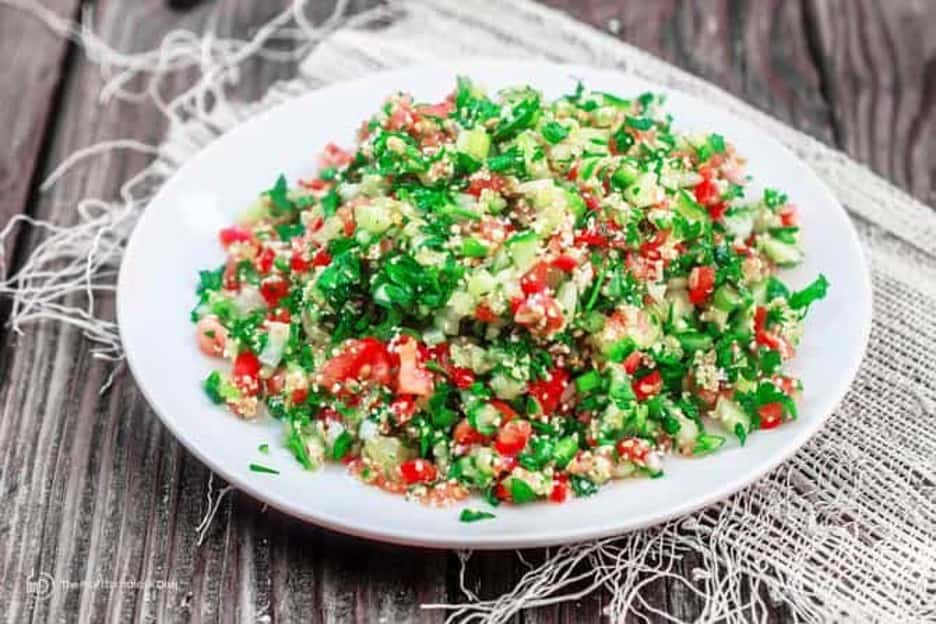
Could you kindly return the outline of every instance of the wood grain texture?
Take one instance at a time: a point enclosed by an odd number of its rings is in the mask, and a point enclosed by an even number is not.
[[[106,394],[98,395],[109,368],[91,357],[87,343],[71,329],[41,324],[22,336],[3,336],[0,371],[0,612],[9,621],[188,621],[440,622],[444,614],[419,610],[419,603],[459,599],[456,556],[448,552],[406,549],[361,541],[306,525],[236,493],[224,501],[204,544],[197,547],[194,529],[205,510],[209,471],[174,442],[144,401],[125,370]],[[664,0],[641,2],[551,0],[547,2],[601,29],[616,20],[618,36],[710,80],[798,128],[844,148],[919,197],[933,201],[936,154],[934,126],[936,47],[930,35],[936,28],[935,4],[922,0],[762,0]],[[101,75],[80,53],[64,64],[67,45],[0,7],[0,51],[13,70],[0,75],[0,127],[15,128],[13,139],[0,145],[0,224],[12,213],[26,210],[67,223],[74,219],[72,199],[84,196],[113,197],[121,181],[147,162],[142,156],[120,152],[70,175],[48,195],[29,200],[37,181],[71,151],[111,137],[157,142],[164,130],[160,116],[145,107],[97,101]],[[216,9],[218,31],[245,37],[289,1],[174,2],[189,8],[174,10],[161,0],[100,0],[95,3],[97,28],[119,50],[150,50],[172,28],[201,29]],[[476,553],[468,563],[467,581],[480,595],[491,597],[511,587],[527,568],[513,553]],[[599,592],[578,602],[535,610],[517,620],[538,623],[597,621],[608,597]],[[686,620],[702,610],[693,594],[681,585],[658,581],[648,592],[654,604]],[[295,66],[247,65],[240,93],[248,98],[262,93],[270,81],[291,75]],[[104,582],[89,588],[57,588],[48,599],[36,600],[26,592],[26,580],[41,571],[59,580]],[[75,14],[79,1],[47,1],[63,14]],[[317,20],[329,12],[331,2],[315,2],[309,15]],[[24,251],[37,242],[29,233],[19,240]],[[543,551],[524,552],[527,561],[541,561]],[[781,622],[788,613],[778,606],[771,616]],[[165,86],[170,91],[186,81],[183,75]],[[689,557],[680,564],[689,572],[695,564]],[[140,583],[163,583],[143,590]]]
[[[54,132],[55,122],[49,114],[59,97],[63,75],[68,68],[70,45],[39,22],[8,6],[0,6],[0,57],[3,61],[4,68],[0,75],[0,124],[3,139],[0,143],[0,219],[0,226],[5,225],[11,217],[28,209],[30,194],[36,184],[32,175],[41,163],[44,140]],[[47,5],[50,10],[64,18],[70,18],[76,15],[81,0],[57,0]],[[5,262],[12,263],[14,250],[11,246],[5,250]]]

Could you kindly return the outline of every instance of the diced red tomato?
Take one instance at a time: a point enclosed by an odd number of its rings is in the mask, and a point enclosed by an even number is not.
[[[256,263],[258,271],[262,274],[268,274],[272,269],[276,256],[275,252],[272,248],[266,247],[261,250],[261,251],[257,257]]]
[[[219,239],[221,244],[225,249],[234,243],[242,243],[252,240],[253,236],[249,230],[240,226],[235,225],[221,229],[219,233]]]
[[[755,309],[754,324],[754,329],[756,333],[764,331],[766,327],[767,310],[764,306],[760,306]]]
[[[398,380],[398,393],[425,396],[432,394],[434,387],[432,373],[426,369],[419,360],[419,348],[415,339],[407,336],[397,347],[397,353],[400,359],[400,364]]]
[[[307,260],[301,252],[297,251],[292,254],[290,261],[290,268],[293,272],[302,273],[308,271],[311,266],[311,262]]]
[[[546,379],[536,381],[529,384],[528,389],[530,395],[536,400],[544,414],[551,414],[556,411],[560,404],[561,398],[567,387],[569,382],[569,375],[563,368],[556,368],[551,371]]]
[[[415,413],[417,408],[414,398],[410,396],[398,396],[390,405],[390,410],[393,413],[398,424],[404,424],[410,420]]]
[[[326,145],[320,160],[321,167],[342,167],[348,165],[353,158],[352,153],[332,143]]]
[[[436,480],[438,472],[434,464],[426,459],[418,458],[403,462],[400,466],[400,473],[405,483],[409,484],[422,483],[430,483]]]
[[[549,264],[545,262],[539,262],[521,277],[520,284],[522,291],[527,295],[539,293],[545,290],[548,286]]]
[[[774,384],[783,392],[792,398],[798,391],[798,385],[795,379],[791,377],[782,375],[776,375],[773,379]]]
[[[650,373],[640,378],[633,382],[632,387],[637,399],[642,401],[659,394],[663,386],[662,376],[658,370],[655,370]]]
[[[716,203],[712,204],[707,207],[709,214],[712,220],[717,220],[721,219],[724,215],[727,209],[727,204],[721,201]]]
[[[670,230],[658,230],[652,239],[641,244],[639,252],[641,256],[649,260],[658,260],[662,258],[660,248],[666,241],[670,234]]]
[[[331,183],[320,178],[313,178],[309,180],[300,180],[299,183],[302,186],[311,190],[322,190],[328,187]]]
[[[281,276],[274,275],[263,280],[260,285],[260,292],[269,307],[276,307],[281,299],[288,295],[289,291],[289,282]]]
[[[498,318],[487,304],[483,303],[479,303],[475,310],[474,317],[479,321],[486,323],[494,323]]]
[[[291,314],[288,309],[282,308],[281,309],[268,311],[267,318],[268,320],[273,321],[284,323],[289,323],[291,320]]]
[[[509,303],[512,315],[516,315],[517,311],[524,305],[525,301],[524,297],[513,297]]]
[[[324,266],[328,266],[331,262],[332,258],[328,251],[323,247],[318,250],[312,259],[312,266],[319,267]]]
[[[704,206],[708,206],[716,203],[720,201],[720,194],[717,186],[710,178],[706,178],[694,188],[694,194],[697,202]]]
[[[391,381],[391,369],[390,356],[385,345],[376,339],[370,337],[359,340],[352,340],[348,342],[345,349],[327,362],[320,373],[321,379],[320,385],[328,389],[336,383],[340,383],[350,379],[372,380],[382,385],[389,385]]]
[[[578,176],[578,163],[575,163],[568,171],[566,175],[566,179],[572,181],[576,180]]]
[[[419,115],[439,117],[445,118],[455,109],[454,101],[448,100],[443,101],[432,105],[426,105],[419,107],[416,111]]]
[[[635,437],[626,437],[617,442],[616,449],[618,454],[622,459],[638,465],[645,465],[650,452],[650,446],[645,440]]]
[[[568,478],[564,475],[558,475],[553,480],[552,487],[549,494],[549,500],[553,502],[560,503],[564,502],[567,498],[569,489],[568,482]]]
[[[506,187],[506,180],[501,176],[491,173],[473,176],[465,192],[476,197],[481,195],[482,190],[489,189],[497,193],[502,193]]]
[[[290,396],[291,402],[294,405],[299,405],[305,402],[308,397],[308,388],[304,387],[293,390]]]
[[[495,495],[499,500],[506,501],[510,501],[512,497],[503,480],[498,482],[496,486],[494,491]]]
[[[699,305],[705,302],[714,290],[716,272],[714,267],[710,266],[697,266],[692,269],[688,278],[688,295],[691,302],[695,305]]]
[[[502,416],[502,424],[510,421],[519,417],[516,411],[507,403],[498,399],[492,399],[489,403],[500,412]]]
[[[562,328],[564,321],[562,309],[554,298],[544,293],[531,294],[526,300],[520,300],[514,311],[514,322],[529,328],[531,332],[541,335],[547,336]],[[511,300],[512,308],[515,302]]]
[[[571,273],[578,265],[578,261],[570,255],[562,254],[553,260],[551,264],[555,268],[567,273]]]
[[[512,456],[521,452],[527,444],[532,434],[532,427],[529,421],[524,420],[514,419],[501,426],[494,441],[494,447],[501,455]]]
[[[784,409],[782,403],[778,402],[773,402],[762,405],[758,409],[758,413],[760,421],[760,429],[772,429],[783,423],[783,413]]]
[[[785,227],[792,227],[798,225],[798,215],[796,206],[792,204],[786,204],[780,208],[779,213],[781,224]]]
[[[450,372],[451,380],[455,386],[461,389],[468,389],[475,381],[475,374],[471,369],[463,367],[453,367]]]
[[[342,422],[342,417],[338,411],[331,407],[324,407],[318,412],[317,417],[320,421],[321,420],[328,422]]]
[[[485,442],[488,438],[483,435],[472,427],[467,419],[461,419],[455,426],[453,430],[453,439],[457,444],[468,445]]]
[[[590,192],[586,191],[582,191],[581,195],[585,203],[587,208],[592,211],[598,211],[600,208],[600,201]]]
[[[639,368],[643,357],[641,352],[635,350],[626,357],[623,363],[624,368],[627,373],[632,374]]]
[[[242,351],[235,359],[232,372],[233,381],[245,396],[253,396],[257,394],[260,388],[259,375],[261,364],[256,356],[251,351]]]
[[[760,331],[755,334],[755,339],[758,344],[778,352],[783,360],[791,359],[795,355],[795,351],[791,344],[785,339],[770,332],[764,331]]]
[[[387,128],[392,131],[397,131],[409,128],[414,122],[414,118],[411,111],[408,106],[399,105],[390,115],[387,122]]]
[[[576,233],[574,239],[574,244],[577,246],[583,245],[602,248],[608,247],[609,243],[606,236],[594,230],[584,230]]]

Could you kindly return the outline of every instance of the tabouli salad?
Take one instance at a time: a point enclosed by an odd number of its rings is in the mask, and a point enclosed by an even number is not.
[[[315,176],[290,185],[282,176],[219,237],[228,259],[218,269],[201,271],[193,317],[201,351],[229,362],[202,382],[208,398],[246,419],[264,412],[283,422],[285,445],[307,469],[340,460],[365,482],[438,505],[481,492],[492,504],[587,496],[612,479],[662,475],[665,454],[700,455],[716,450],[732,435],[743,444],[750,433],[795,419],[800,382],[781,371],[794,354],[810,304],[826,295],[825,277],[793,293],[775,273],[801,260],[796,207],[778,190],[749,193],[743,159],[720,134],[686,134],[675,131],[658,95],[647,93],[631,99],[582,88],[550,102],[531,87],[508,88],[491,97],[465,77],[445,100],[427,105],[399,92],[361,126],[354,152],[328,145]],[[472,511],[468,522],[491,515]]]

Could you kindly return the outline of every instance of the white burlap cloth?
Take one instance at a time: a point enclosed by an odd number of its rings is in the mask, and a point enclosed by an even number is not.
[[[708,83],[558,13],[525,1],[508,3],[474,0],[438,3],[427,0],[382,8],[343,22],[338,14],[324,24],[311,25],[299,10],[284,13],[246,42],[191,33],[172,33],[160,50],[138,55],[119,55],[94,36],[32,6],[29,11],[54,29],[81,42],[87,54],[104,65],[109,81],[101,97],[127,97],[122,88],[128,79],[143,73],[156,85],[163,76],[184,67],[200,69],[199,82],[163,109],[173,122],[164,143],[157,147],[117,141],[65,162],[68,167],[99,149],[134,149],[156,154],[153,164],[125,186],[119,201],[83,200],[76,224],[37,224],[49,233],[16,275],[0,283],[0,291],[13,297],[13,328],[41,318],[74,324],[101,345],[100,356],[120,358],[114,323],[98,315],[88,296],[111,290],[125,238],[154,188],[188,157],[220,133],[256,111],[319,85],[394,66],[472,55],[546,59],[615,68],[700,97],[754,121],[812,165],[848,209],[859,230],[873,275],[875,310],[869,352],[851,390],[825,428],[792,459],[765,478],[722,503],[664,525],[622,536],[547,551],[545,562],[530,569],[509,593],[484,601],[463,585],[464,603],[447,607],[453,620],[502,621],[524,608],[573,599],[603,587],[611,596],[606,612],[614,622],[641,615],[679,619],[647,601],[642,592],[649,581],[667,575],[704,599],[703,621],[757,621],[765,618],[764,599],[786,602],[795,618],[810,621],[936,622],[936,420],[932,408],[936,387],[936,222],[933,211],[836,151],[758,111]],[[240,61],[258,54],[273,63],[291,55],[270,50],[268,42],[290,39],[304,59],[297,80],[275,86],[261,102],[246,104],[226,100],[223,85],[236,80]],[[686,572],[678,561],[686,552],[698,553],[699,567]],[[25,1],[1,0],[5,4],[25,6]],[[0,235],[4,244],[15,222]]]

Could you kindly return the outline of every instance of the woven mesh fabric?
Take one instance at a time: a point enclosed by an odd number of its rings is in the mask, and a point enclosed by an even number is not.
[[[114,323],[89,309],[62,302],[64,297],[83,292],[86,275],[95,275],[100,285],[112,282],[125,238],[156,184],[218,134],[253,113],[319,85],[401,65],[475,55],[550,60],[614,68],[702,98],[757,123],[811,165],[836,194],[856,223],[872,273],[875,312],[868,354],[851,389],[827,425],[796,456],[763,479],[725,501],[667,524],[622,536],[553,549],[508,592],[494,600],[480,600],[469,590],[459,605],[428,605],[448,609],[452,620],[501,622],[522,609],[572,599],[603,587],[611,593],[607,611],[613,622],[637,615],[664,615],[641,594],[648,581],[667,575],[705,599],[704,621],[751,621],[765,618],[764,599],[787,602],[795,618],[812,621],[936,622],[936,311],[936,218],[929,209],[842,154],[760,112],[714,86],[589,27],[524,0],[507,4],[484,0],[438,3],[427,0],[385,7],[354,19],[319,43],[302,64],[298,79],[274,86],[262,101],[247,104],[218,99],[214,106],[173,125],[139,187],[129,182],[121,202],[91,204],[75,227],[54,229],[27,261],[17,281],[0,282],[0,291],[14,296],[13,326],[37,318],[53,318],[78,325],[93,339],[106,344],[105,355],[119,354]],[[679,564],[681,555],[697,552],[699,567],[686,573]],[[43,269],[65,260],[70,273],[53,276]]]

